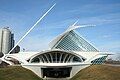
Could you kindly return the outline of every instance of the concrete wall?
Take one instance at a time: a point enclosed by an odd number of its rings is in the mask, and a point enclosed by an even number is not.
[[[41,69],[41,67],[39,66],[23,66],[23,67],[28,69],[32,71],[37,75],[42,78]]]

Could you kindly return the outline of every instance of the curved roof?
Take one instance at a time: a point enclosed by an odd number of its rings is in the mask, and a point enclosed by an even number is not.
[[[6,54],[6,57],[11,57],[23,63],[27,63],[27,59],[28,60],[37,56],[41,54],[42,54],[55,51],[67,53],[76,55],[77,56],[81,56],[71,51],[67,52],[69,51],[65,51],[56,49],[57,50],[47,50],[39,52],[20,52],[16,54]]]
[[[30,57],[28,58],[33,58],[41,54],[49,53],[52,52],[56,52],[54,51],[58,52],[61,52],[71,54],[78,56],[81,56],[75,53],[76,52],[62,50],[58,49],[51,49],[53,50],[48,50],[36,53],[37,54],[34,54]]]
[[[35,55],[34,55],[30,58],[29,62],[34,63],[69,63],[78,62],[82,62],[86,59],[81,56],[82,55],[77,55],[77,54],[73,52],[69,52],[60,50],[51,50],[53,51],[49,51]]]

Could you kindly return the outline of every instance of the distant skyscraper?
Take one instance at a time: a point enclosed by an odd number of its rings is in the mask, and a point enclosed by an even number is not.
[[[14,40],[14,34],[12,33],[11,32],[9,28],[7,27],[8,28],[4,28],[0,29],[0,51],[1,53],[6,54],[11,50],[14,45],[15,41]]]

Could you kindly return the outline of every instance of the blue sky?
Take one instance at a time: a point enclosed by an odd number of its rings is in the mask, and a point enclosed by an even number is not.
[[[96,25],[95,27],[91,27],[81,28],[77,30],[80,34],[84,37],[101,51],[110,51],[119,53],[120,51],[120,0],[0,0],[0,28],[2,28],[8,26],[14,33],[16,42],[24,35],[27,30],[31,28],[31,27],[38,19],[52,4],[57,3],[57,4],[53,10],[44,18],[28,36],[20,43],[21,49],[24,48],[28,51],[40,51],[44,49],[47,49],[48,47],[49,42],[55,37],[64,31],[77,20],[79,19],[79,21],[77,25],[86,24],[92,24]]]

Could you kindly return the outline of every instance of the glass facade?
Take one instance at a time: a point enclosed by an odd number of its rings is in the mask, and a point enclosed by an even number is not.
[[[52,48],[53,49],[58,49],[70,51],[99,51],[95,48],[85,40],[81,37],[75,32],[73,31],[71,31],[63,37],[62,38],[62,39],[55,44]]]
[[[103,57],[98,58],[90,62],[93,64],[100,64],[104,63],[105,60],[107,56],[103,56]]]

